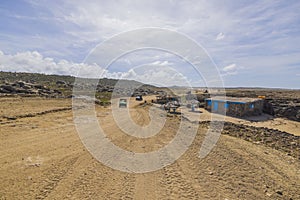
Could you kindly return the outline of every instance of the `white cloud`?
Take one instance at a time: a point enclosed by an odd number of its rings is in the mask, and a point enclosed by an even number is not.
[[[237,65],[235,64],[231,64],[227,66],[226,66],[221,70],[225,72],[236,71],[237,69]]]
[[[236,75],[238,72],[239,67],[234,63],[229,65],[228,65],[223,68],[221,72],[221,74],[223,77],[226,76],[232,75]]]
[[[35,73],[54,74],[67,75],[71,75],[76,76],[81,69],[80,74],[85,77],[95,77],[95,73],[102,73],[107,74],[107,71],[98,66],[97,64],[89,65],[82,63],[78,63],[70,62],[66,60],[62,60],[56,61],[52,58],[47,57],[43,57],[39,52],[35,51],[30,52],[30,51],[18,53],[13,55],[4,54],[1,50],[0,53],[0,70],[3,71],[24,72]]]
[[[216,41],[221,40],[225,38],[225,34],[221,32],[217,35],[216,40],[218,40]]]
[[[107,70],[102,68],[96,64],[89,65],[84,63],[78,63],[70,62],[66,60],[62,60],[56,61],[52,58],[48,57],[44,57],[40,53],[36,51],[30,52],[30,51],[18,53],[14,55],[5,54],[0,50],[0,71],[24,72],[35,73],[53,74],[68,75],[77,76],[79,70],[82,77],[97,78],[103,72],[103,77],[119,79],[129,79],[139,81],[143,83],[153,84],[160,86],[183,85],[189,85],[187,78],[179,72],[174,69],[173,66],[174,64],[168,61],[156,61],[151,63],[138,66],[130,69],[126,72],[110,72]]]
[[[129,79],[138,81],[144,83],[151,84],[159,86],[171,86],[175,85],[180,86],[186,86],[190,85],[190,83],[186,76],[176,70],[173,63],[166,61],[155,61],[155,62],[147,64],[140,65],[135,67],[131,69],[127,72],[123,73],[121,77],[119,78],[125,79]]]
[[[152,63],[151,64],[151,65],[162,66],[170,66],[174,64],[172,63],[171,63],[168,61],[156,61]]]

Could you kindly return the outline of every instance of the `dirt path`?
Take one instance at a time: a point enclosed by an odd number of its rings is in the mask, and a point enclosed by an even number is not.
[[[11,120],[12,123],[4,123],[0,125],[0,199],[152,199],[290,199],[300,199],[300,164],[298,160],[279,151],[222,134],[217,145],[205,159],[198,159],[199,150],[206,132],[206,128],[200,128],[193,143],[186,153],[173,164],[155,172],[140,174],[131,174],[114,170],[101,164],[90,155],[82,144],[76,132],[73,122],[72,110],[62,110],[62,111]],[[169,142],[174,136],[178,127],[179,116],[169,116],[162,131],[155,136],[147,139],[137,138],[125,134],[115,125],[110,108],[97,107],[97,116],[102,127],[106,132],[108,137],[117,145],[127,150],[138,152],[147,152],[159,149]],[[33,112],[39,112],[64,107],[68,107],[70,102],[54,101],[49,102],[41,100],[25,101],[30,106],[39,102],[39,109]],[[137,124],[143,125],[150,122],[146,106],[131,109],[131,114]],[[22,110],[18,102],[13,105],[17,108],[14,113],[2,103],[1,112],[17,116],[28,113],[28,109]],[[185,121],[190,126],[196,125]]]

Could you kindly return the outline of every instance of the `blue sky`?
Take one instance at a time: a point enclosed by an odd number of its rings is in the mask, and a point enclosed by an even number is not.
[[[217,66],[224,82],[225,86],[232,86],[300,88],[300,0],[278,0],[262,1],[230,0],[220,1],[216,0],[208,1],[197,0],[193,1],[136,1],[95,1],[67,0],[63,1],[27,0],[3,0],[0,4],[0,71],[18,71],[35,72],[51,74],[65,74],[76,75],[79,69],[93,70],[95,66],[82,63],[88,54],[96,45],[113,36],[122,32],[145,27],[156,27],[165,28],[183,33],[203,46]],[[134,53],[116,61],[107,71],[107,76],[119,78],[128,77],[128,73],[138,66],[142,65],[156,70],[157,79],[162,79],[162,75],[170,66],[194,86],[203,84],[187,64],[182,63],[178,57],[159,51],[154,52],[144,51]],[[178,79],[179,75],[174,75],[174,80]],[[178,83],[170,81],[170,85]]]

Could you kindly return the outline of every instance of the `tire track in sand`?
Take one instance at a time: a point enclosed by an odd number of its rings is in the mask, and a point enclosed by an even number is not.
[[[52,167],[47,169],[47,173],[44,175],[45,179],[41,185],[42,187],[40,188],[38,193],[36,194],[35,199],[44,199],[56,188],[58,184],[65,176],[68,172],[73,167],[76,162],[78,158],[79,157],[74,157],[76,158],[69,158],[68,160],[64,159],[59,162],[58,165],[52,165]],[[63,167],[63,168],[60,167],[64,166]]]

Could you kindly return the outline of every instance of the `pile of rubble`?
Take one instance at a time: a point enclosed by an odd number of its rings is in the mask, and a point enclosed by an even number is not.
[[[292,120],[300,122],[300,99],[273,99],[269,101],[273,106],[274,112],[276,117],[284,117],[289,119]]]
[[[292,134],[275,129],[271,129],[263,127],[256,127],[239,124],[235,124],[230,122],[225,122],[223,127],[222,134],[228,135],[239,138],[258,144],[262,144],[270,147],[275,149],[283,151],[292,156],[300,160],[300,136],[296,136]],[[198,123],[203,126],[207,128],[211,126],[221,128],[222,122],[217,122],[203,121]]]

